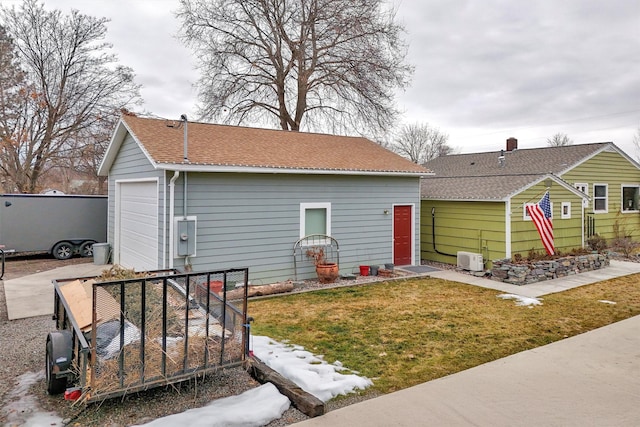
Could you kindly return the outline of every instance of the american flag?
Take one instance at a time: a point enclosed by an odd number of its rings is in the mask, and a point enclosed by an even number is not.
[[[547,253],[550,255],[554,255],[554,241],[552,219],[551,207],[550,203],[549,192],[547,191],[537,204],[531,205],[527,205],[526,208],[528,213],[532,219],[537,229]]]

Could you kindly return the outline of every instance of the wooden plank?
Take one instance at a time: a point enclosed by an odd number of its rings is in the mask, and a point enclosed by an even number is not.
[[[79,328],[84,332],[90,329],[92,325],[92,290],[93,280],[89,280],[82,282],[79,279],[60,286],[60,291],[70,307],[70,311],[77,323]],[[102,287],[98,287],[96,291],[98,300],[96,309],[97,313],[97,321],[104,321],[112,319],[119,318],[120,312],[120,304]]]
[[[319,416],[325,414],[325,403],[313,395],[305,391],[294,383],[281,375],[276,371],[265,364],[255,356],[249,359],[249,372],[255,379],[261,383],[271,382],[276,386],[281,393],[289,398],[295,407],[308,416],[313,417]]]
[[[88,296],[80,280],[76,280],[60,286],[60,292],[68,304],[70,312],[81,330],[92,324],[92,304],[91,297]]]

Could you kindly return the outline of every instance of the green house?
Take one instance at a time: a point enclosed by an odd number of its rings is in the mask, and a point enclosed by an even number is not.
[[[527,255],[529,251],[544,252],[544,248],[534,224],[526,212],[525,205],[537,203],[547,190],[550,195],[556,252],[562,253],[587,246],[588,239],[596,234],[608,241],[622,237],[640,240],[640,211],[638,205],[640,185],[640,165],[611,142],[528,149],[518,149],[516,138],[508,138],[506,150],[494,152],[441,156],[424,165],[435,174],[423,178],[421,184],[421,259],[453,264],[457,262],[459,251],[480,256],[485,268],[490,267],[492,260],[510,258],[516,254]]]

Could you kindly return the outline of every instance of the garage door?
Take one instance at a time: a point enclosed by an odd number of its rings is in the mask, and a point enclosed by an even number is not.
[[[118,249],[119,257],[116,258],[121,265],[128,268],[134,268],[139,271],[146,270],[154,270],[158,268],[158,193],[156,180],[145,182],[128,182],[119,184],[119,226],[117,230],[118,235]]]

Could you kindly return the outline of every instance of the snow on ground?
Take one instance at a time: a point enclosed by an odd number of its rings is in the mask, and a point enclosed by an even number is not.
[[[203,407],[190,409],[184,412],[157,419],[143,426],[147,427],[172,427],[176,426],[205,427],[248,426],[263,426],[280,417],[290,406],[289,399],[281,394],[273,384],[267,383],[259,387],[245,392],[239,395],[215,400]]]
[[[329,365],[321,356],[314,355],[300,346],[281,343],[264,336],[251,336],[254,354],[270,367],[302,388],[325,402],[338,395],[347,394],[357,389],[363,389],[373,384],[370,379],[360,377],[337,362]],[[203,407],[190,409],[184,412],[157,419],[143,426],[148,427],[172,427],[178,425],[195,427],[240,426],[263,426],[276,419],[280,418],[290,405],[288,398],[282,395],[273,384],[268,383],[237,396],[218,399]],[[29,387],[44,377],[44,370],[37,373],[28,373],[18,377],[17,385],[8,395],[10,403],[2,409],[7,416],[10,425],[18,425],[30,427],[46,427],[63,426],[62,419],[54,413],[40,411],[34,397],[28,394]]]
[[[344,395],[359,389],[364,389],[372,385],[372,381],[366,378],[357,375],[337,362],[330,364],[323,360],[322,356],[314,355],[300,346],[277,342],[266,336],[252,336],[253,353],[267,365],[295,383],[304,390],[325,402],[339,395]]]
[[[528,297],[512,294],[501,294],[496,296],[499,298],[516,300],[516,305],[521,306],[529,306],[530,309],[535,305],[543,305],[539,298],[534,298]]]

